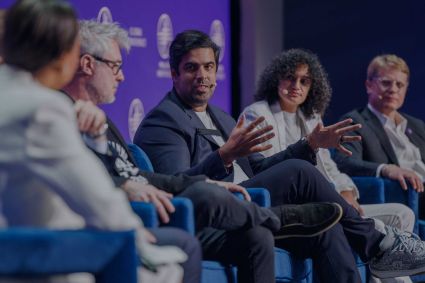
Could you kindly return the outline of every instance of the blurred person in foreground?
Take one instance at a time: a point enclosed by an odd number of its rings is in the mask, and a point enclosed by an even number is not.
[[[7,11],[4,27],[3,55],[4,63],[0,67],[0,131],[2,135],[0,142],[0,205],[2,209],[2,224],[7,227],[22,226],[39,227],[55,229],[78,229],[84,227],[107,230],[136,230],[136,245],[143,263],[156,268],[159,272],[155,273],[140,267],[139,279],[145,282],[181,282],[182,274],[181,268],[177,263],[184,261],[187,257],[180,249],[173,247],[157,247],[151,244],[155,241],[154,237],[144,229],[140,220],[132,211],[124,194],[115,188],[109,176],[97,159],[84,145],[77,128],[75,113],[69,100],[56,90],[60,89],[72,79],[78,65],[79,53],[78,23],[74,12],[70,5],[61,0],[22,0],[17,2]]]

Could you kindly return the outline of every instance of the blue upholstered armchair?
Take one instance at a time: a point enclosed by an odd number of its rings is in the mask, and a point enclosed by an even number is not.
[[[311,260],[302,260],[294,258],[286,251],[275,247],[275,260],[276,282],[292,282],[307,283],[312,282],[312,267]],[[202,283],[217,283],[215,282],[232,283],[237,282],[237,271],[234,266],[224,265],[215,261],[203,261],[202,279]],[[176,211],[168,225],[181,228],[193,234],[194,230],[193,206],[190,200],[178,197],[173,199],[173,203],[176,207]],[[152,164],[147,156],[137,145],[129,144],[129,147],[136,160],[137,164],[141,169],[153,172]],[[260,188],[250,188],[248,191],[253,201],[262,206],[266,207],[270,206],[270,196],[267,190]],[[144,220],[145,224],[151,223],[158,225],[158,218],[152,219],[147,222],[144,215],[146,207],[150,205],[153,210],[153,205],[142,203],[132,203],[132,206],[136,213]],[[154,212],[150,212],[146,214],[151,217]],[[237,194],[238,197],[243,197]]]
[[[310,260],[302,260],[291,257],[289,253],[283,249],[275,248],[275,260],[276,282],[295,282],[306,283],[311,282],[311,272],[312,266]],[[202,266],[202,283],[206,283],[225,282],[223,283],[237,282],[237,271],[234,266],[224,265],[215,261],[203,261]],[[193,206],[189,199],[176,197],[172,201],[176,208],[176,212],[171,217],[171,221],[167,225],[183,229],[194,235],[194,228]],[[155,209],[152,203],[131,202],[133,209],[143,220],[147,227],[155,227],[159,224]],[[248,191],[253,201],[257,202],[260,206],[270,206],[270,197],[268,191],[262,189],[250,188]],[[237,197],[242,197],[241,195]]]
[[[18,277],[31,278],[79,272],[88,272],[94,275],[97,283],[107,283],[122,282],[137,283],[137,259],[133,232],[113,232],[86,230],[77,230],[57,231],[44,229],[24,228],[9,228],[0,230],[0,277]]]
[[[353,180],[359,190],[360,196],[360,204],[366,204],[395,203],[403,203],[412,209],[415,214],[416,220],[414,229],[414,233],[418,233],[423,240],[425,236],[425,222],[418,219],[418,211],[419,207],[418,200],[418,193],[411,188],[406,191],[403,190],[398,182],[386,178],[366,177],[352,177]]]

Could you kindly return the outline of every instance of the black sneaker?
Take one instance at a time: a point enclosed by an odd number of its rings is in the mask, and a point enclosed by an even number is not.
[[[308,204],[294,205],[283,205],[270,208],[281,220],[282,226],[278,232],[274,233],[274,239],[280,239],[292,237],[314,237],[324,232],[332,227],[337,223],[338,223],[342,216],[342,207],[336,203],[306,203]]]

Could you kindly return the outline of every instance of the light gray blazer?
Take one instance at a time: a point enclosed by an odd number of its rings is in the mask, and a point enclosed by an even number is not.
[[[278,102],[270,106],[266,101],[258,101],[244,109],[243,113],[248,113],[251,118],[264,116],[267,124],[272,125],[274,129],[275,135],[272,139],[268,140],[265,144],[271,144],[272,148],[268,150],[261,152],[265,157],[270,156],[287,148],[290,144],[286,144],[284,119],[282,113],[282,111]],[[340,192],[348,188],[354,190],[356,198],[360,197],[358,191],[351,179],[347,175],[340,172],[331,157],[328,149],[319,149],[317,156],[317,169],[326,177],[329,182],[333,183],[337,191]],[[302,132],[306,134],[311,133],[318,123],[322,121],[319,115],[315,115],[312,119],[306,119],[302,112],[298,109],[297,114],[301,122]]]

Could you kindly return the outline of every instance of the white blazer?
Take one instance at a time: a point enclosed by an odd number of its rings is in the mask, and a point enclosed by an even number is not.
[[[244,109],[243,113],[248,117],[252,118],[264,116],[267,124],[272,125],[274,129],[275,135],[272,139],[268,140],[263,144],[271,144],[272,148],[260,153],[267,157],[286,149],[290,145],[286,143],[285,122],[282,111],[278,102],[277,102],[270,106],[266,101],[258,101]],[[358,198],[359,194],[357,189],[350,177],[340,172],[335,163],[331,158],[329,150],[320,148],[318,152],[317,157],[317,168],[335,187],[338,192],[349,189],[350,190],[354,190],[355,197]],[[297,114],[301,122],[301,131],[307,134],[311,133],[318,123],[322,121],[319,115],[314,115],[314,117],[307,120],[300,109],[298,109]]]

